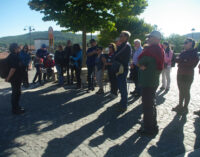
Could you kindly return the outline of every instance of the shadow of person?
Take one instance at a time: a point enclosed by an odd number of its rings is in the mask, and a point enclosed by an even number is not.
[[[184,137],[183,129],[186,122],[187,121],[186,114],[176,114],[176,115],[172,121],[169,124],[163,131],[158,142],[157,142],[156,146],[151,146],[148,151],[151,156],[176,156],[185,152],[185,148],[183,143]]]
[[[139,123],[139,120],[141,116],[142,112],[142,105],[138,105],[131,111],[122,116],[123,117],[118,118],[114,118],[110,120],[110,121],[105,124],[103,131],[103,135],[100,136],[90,141],[89,145],[93,147],[95,147],[103,143],[106,139],[110,138],[110,139],[114,140],[125,134],[128,131],[135,125]]]
[[[163,93],[161,89],[161,93],[159,90],[156,94],[156,105],[160,105],[164,103],[166,99],[165,97],[164,99],[164,94],[165,96],[168,92],[168,90],[165,90]]]
[[[200,147],[200,117],[196,117],[198,118],[195,118],[194,125],[195,131],[194,132],[196,135],[196,137],[194,146],[194,150],[197,149],[199,149]],[[199,156],[200,151],[198,150],[199,151],[194,151],[190,153],[189,152],[188,157],[195,157]]]
[[[48,142],[48,145],[42,157],[57,156],[59,153],[59,157],[65,157],[67,156],[74,150],[85,140],[94,134],[97,130],[117,117],[120,114],[115,110],[116,106],[114,105],[111,107],[107,108],[107,110],[101,114],[100,114],[98,118],[91,122],[72,132],[66,135],[65,137],[61,138],[56,138]]]

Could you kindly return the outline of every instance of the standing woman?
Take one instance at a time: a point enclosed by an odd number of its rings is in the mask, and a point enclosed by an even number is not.
[[[171,63],[173,55],[173,53],[170,47],[168,42],[164,42],[163,45],[165,51],[164,58],[164,68],[162,72],[162,87],[159,89],[164,90],[165,88],[167,92],[168,91],[170,87],[170,79],[171,67]]]
[[[28,45],[25,45],[22,50],[21,50],[19,54],[20,60],[22,64],[23,76],[22,82],[23,82],[24,87],[29,87],[28,75],[28,71],[29,65],[31,61],[31,59],[30,55],[28,51]]]
[[[117,48],[116,44],[114,43],[110,43],[109,46],[109,50],[108,57],[106,65],[108,70],[108,75],[110,83],[111,93],[111,95],[114,97],[112,98],[117,97],[118,88],[117,83],[117,79],[116,74],[112,71],[111,66],[112,63],[111,62],[115,52],[116,52]]]
[[[177,57],[175,61],[178,63],[177,82],[179,91],[179,104],[174,108],[171,110],[178,112],[188,112],[188,106],[190,99],[190,88],[193,81],[194,75],[194,69],[197,65],[199,60],[197,53],[197,49],[194,49],[195,43],[195,42],[193,39],[189,38],[187,38],[184,43],[184,51]],[[184,105],[183,107],[183,103],[184,101]]]
[[[73,53],[74,55],[70,57],[74,62],[74,66],[75,72],[77,83],[77,89],[81,88],[81,79],[80,77],[82,65],[82,51],[79,44],[74,44],[72,48]]]
[[[12,111],[13,114],[22,114],[26,111],[21,107],[20,107],[19,103],[21,94],[21,90],[22,74],[22,70],[21,66],[22,66],[20,61],[19,54],[20,50],[18,44],[14,43],[12,43],[9,47],[10,55],[8,57],[8,63],[10,70],[8,75],[6,79],[5,80],[6,82],[10,82],[11,83],[12,93],[11,97]]]
[[[55,63],[58,74],[58,83],[59,85],[63,85],[64,81],[63,73],[64,61],[64,56],[63,58],[64,54],[64,53],[62,45],[58,45],[58,49],[55,53]]]

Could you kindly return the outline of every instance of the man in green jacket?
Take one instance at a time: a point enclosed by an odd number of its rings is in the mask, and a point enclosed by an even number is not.
[[[148,36],[148,45],[143,51],[139,57],[138,66],[140,67],[139,74],[139,83],[142,89],[142,96],[143,114],[144,114],[143,118],[144,128],[141,128],[138,132],[143,135],[155,135],[158,133],[158,129],[156,117],[155,96],[156,91],[159,85],[159,77],[161,72],[163,68],[164,60],[164,50],[161,44],[160,43],[161,36],[160,32],[156,31],[152,31]]]

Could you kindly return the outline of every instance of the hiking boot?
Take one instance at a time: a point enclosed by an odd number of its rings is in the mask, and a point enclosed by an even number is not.
[[[180,112],[183,110],[183,106],[179,105],[177,106],[171,109],[173,110],[171,111]]]

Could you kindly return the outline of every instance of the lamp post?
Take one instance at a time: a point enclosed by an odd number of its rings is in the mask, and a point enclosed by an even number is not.
[[[30,43],[30,50],[31,48],[31,32],[36,30],[35,29],[33,26],[26,26],[24,29],[24,31],[28,30],[29,31]]]
[[[192,40],[193,38],[193,33],[195,30],[195,28],[193,28],[191,29],[192,33]]]

